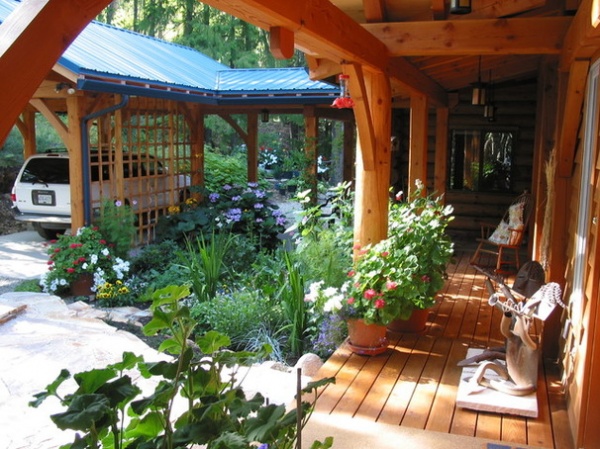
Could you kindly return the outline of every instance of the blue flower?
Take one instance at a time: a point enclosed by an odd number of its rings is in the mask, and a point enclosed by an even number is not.
[[[227,191],[232,189],[232,186],[231,186],[227,184],[223,186],[223,190]]]
[[[258,187],[258,183],[254,182],[250,182],[249,181],[248,186],[253,188]]]
[[[255,190],[254,193],[258,199],[263,198],[267,195],[266,194],[264,191],[260,190]]]
[[[265,206],[261,203],[256,203],[254,206],[254,208],[258,210],[259,209],[261,209]]]
[[[233,222],[238,222],[241,220],[242,216],[242,210],[239,208],[233,208],[228,210],[225,214],[226,219]]]
[[[220,197],[221,196],[217,193],[211,193],[209,196],[209,198],[210,202],[215,203]]]
[[[234,201],[239,201],[243,198],[239,195],[236,195],[232,197],[231,200]]]

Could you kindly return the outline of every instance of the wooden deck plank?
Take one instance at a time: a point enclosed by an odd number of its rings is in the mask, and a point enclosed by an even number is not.
[[[539,417],[535,419],[487,412],[482,412],[456,407],[456,396],[462,370],[456,363],[465,358],[468,347],[486,347],[503,345],[504,339],[500,332],[501,310],[488,305],[488,293],[484,286],[484,276],[473,270],[468,263],[470,253],[457,251],[456,262],[448,271],[450,276],[439,295],[439,301],[431,311],[426,331],[423,335],[387,333],[390,338],[399,338],[395,343],[392,339],[388,352],[372,358],[350,354],[344,345],[325,363],[318,376],[337,376],[336,384],[324,387],[316,406],[318,411],[368,419],[377,422],[466,436],[491,438],[505,442],[508,446],[528,445],[551,449],[573,449],[564,398],[556,366],[551,364],[540,365],[538,392]]]
[[[373,384],[369,393],[364,399],[357,411],[356,416],[367,418],[377,421],[381,412],[389,398],[395,384],[407,361],[418,339],[416,335],[405,335],[402,339],[398,341],[377,380]]]
[[[434,342],[433,338],[425,336],[420,336],[415,344],[403,369],[381,413],[378,421],[383,423],[392,424],[400,424],[411,400],[429,353]]]
[[[448,355],[452,342],[447,339],[435,339],[434,343],[424,368],[422,372],[414,392],[413,397],[402,421],[402,426],[418,428],[425,428],[437,391],[440,380]]]
[[[444,432],[448,433],[450,430],[455,411],[456,396],[461,374],[461,368],[457,366],[457,363],[465,358],[467,351],[467,344],[458,340],[448,340],[452,342],[446,362],[440,381],[437,392],[425,429],[435,431]]]

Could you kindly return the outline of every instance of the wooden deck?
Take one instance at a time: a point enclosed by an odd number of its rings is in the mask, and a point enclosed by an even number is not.
[[[336,376],[336,383],[322,390],[315,409],[321,413],[365,418],[377,422],[460,435],[500,440],[506,443],[528,445],[545,448],[572,449],[567,415],[558,375],[558,367],[551,361],[545,360],[540,363],[538,390],[539,417],[535,419],[487,412],[479,412],[457,407],[455,402],[461,371],[456,362],[465,358],[468,347],[484,348],[503,344],[504,340],[499,330],[501,311],[488,305],[483,276],[469,266],[470,248],[456,253],[455,263],[449,267],[449,278],[440,296],[440,300],[430,314],[427,331],[421,335],[388,333],[389,349],[384,354],[372,357],[352,354],[345,345],[338,349],[319,372],[319,377]]]

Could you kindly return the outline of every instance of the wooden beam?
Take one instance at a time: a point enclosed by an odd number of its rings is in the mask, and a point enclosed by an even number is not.
[[[366,72],[365,77],[365,85],[371,99],[370,106],[376,138],[374,151],[374,170],[366,170],[362,160],[365,153],[360,139],[357,143],[355,204],[354,239],[355,244],[362,246],[376,243],[387,236],[391,153],[391,100],[389,79],[385,74]]]
[[[350,94],[355,104],[353,108],[359,137],[362,154],[363,169],[369,171],[375,169],[375,159],[374,155],[375,147],[375,136],[368,95],[366,89],[364,77],[361,67],[355,64],[343,64],[344,72],[349,75],[349,86]]]
[[[310,197],[311,204],[316,204],[318,192],[317,189],[317,174],[318,152],[318,119],[315,113],[315,107],[311,105],[304,107],[305,140],[304,150],[306,159],[308,163],[305,169],[308,176],[307,177],[310,181],[309,189],[311,190]]]
[[[385,4],[383,0],[364,0],[362,1],[365,19],[368,23],[375,22],[384,22],[386,17]]]
[[[270,46],[270,50],[274,57],[278,59],[290,59],[294,53],[294,33],[288,29],[278,26],[270,28],[269,38]]]
[[[410,198],[416,187],[416,181],[419,180],[425,185],[427,181],[427,163],[428,141],[428,105],[427,98],[422,95],[418,96],[416,95],[411,97],[410,125],[409,166],[408,195]]]
[[[583,0],[579,6],[572,23],[565,37],[559,66],[561,71],[568,71],[572,63],[577,59],[589,59],[595,54],[600,43],[600,27],[593,26],[597,18],[593,10],[593,5],[597,0]]]
[[[566,95],[561,123],[560,134],[557,150],[557,172],[559,177],[571,177],[572,173],[579,128],[581,121],[583,104],[584,100],[587,77],[589,69],[589,60],[575,61],[572,65],[568,75],[568,79]]]
[[[477,55],[556,54],[560,52],[564,38],[572,21],[572,17],[544,17],[536,18],[448,21],[410,22],[364,24],[362,26],[385,44],[391,56],[426,56]]]
[[[0,85],[12,87],[3,94],[1,103],[2,117],[0,121],[0,141],[3,141],[10,131],[19,114],[24,110],[36,89],[68,46],[88,23],[93,19],[109,4],[111,0],[31,0],[20,3],[0,26]],[[36,63],[31,63],[33,57]]]
[[[295,46],[308,55],[327,59],[340,63],[345,61],[359,64],[376,72],[385,73],[404,86],[409,92],[426,95],[436,104],[445,105],[447,98],[445,91],[436,83],[413,67],[408,76],[397,68],[411,65],[407,62],[399,65],[396,60],[392,61],[385,45],[378,39],[327,0],[284,2],[280,0],[245,0],[241,2],[237,0],[207,0],[202,2],[266,30],[276,26],[284,27],[295,32]]]
[[[247,148],[247,176],[248,182],[257,182],[258,180],[258,113],[249,113],[247,116],[247,127],[248,129],[246,142]]]
[[[62,140],[66,148],[68,145],[68,130],[67,126],[46,104],[43,100],[37,99],[30,100],[30,104],[41,113],[52,126]]]
[[[330,60],[313,57],[314,56],[305,55],[305,59],[307,63],[309,71],[309,78],[312,80],[321,80],[326,78],[333,77],[342,72],[340,64],[330,61]]]
[[[449,108],[437,108],[436,113],[436,130],[435,152],[434,179],[434,190],[437,195],[445,195],[446,191],[448,171],[447,169],[448,161],[448,144],[449,122]]]

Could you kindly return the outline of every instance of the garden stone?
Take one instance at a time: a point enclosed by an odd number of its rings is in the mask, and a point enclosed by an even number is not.
[[[305,354],[299,359],[294,367],[295,369],[300,368],[303,375],[310,377],[314,377],[322,366],[323,362],[320,357],[315,354],[309,353]]]

